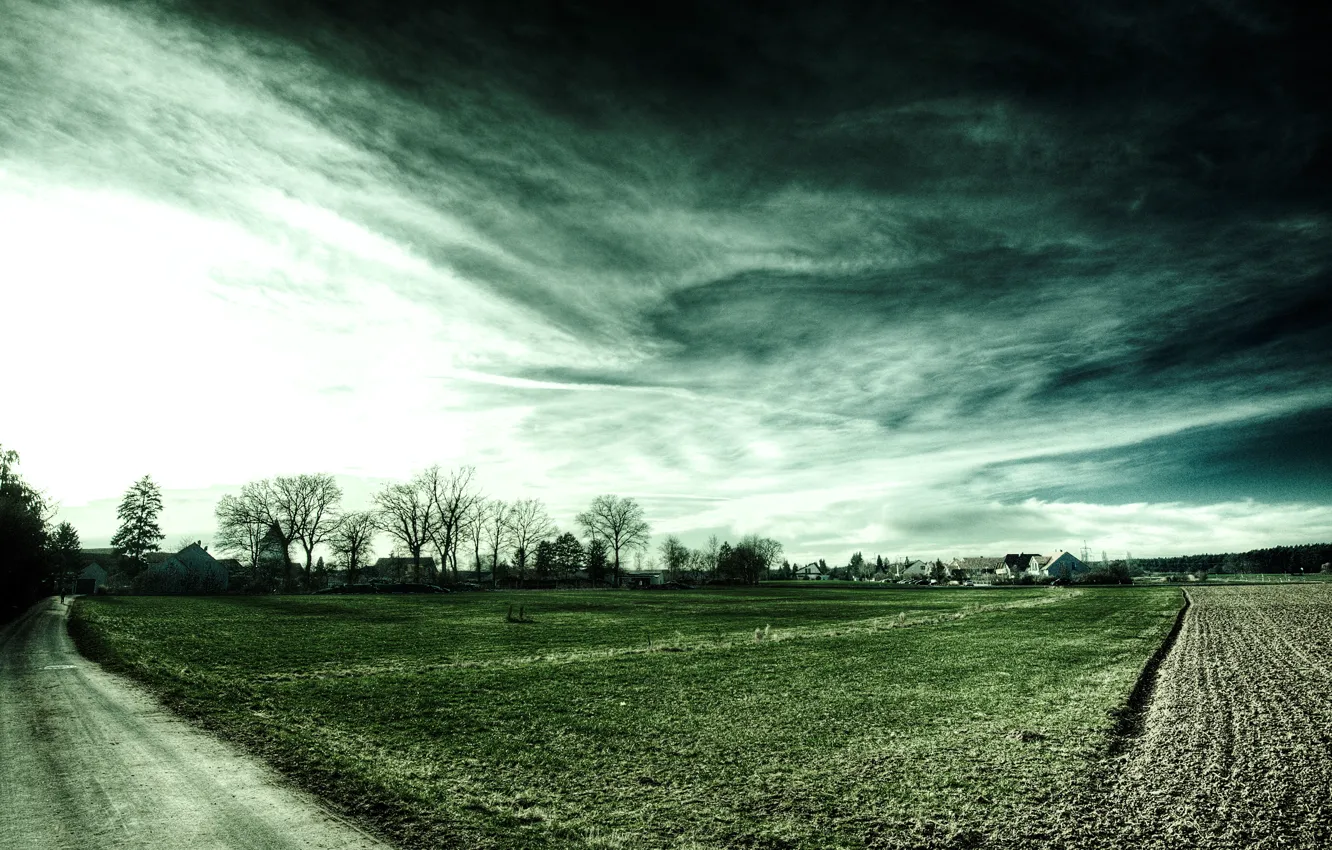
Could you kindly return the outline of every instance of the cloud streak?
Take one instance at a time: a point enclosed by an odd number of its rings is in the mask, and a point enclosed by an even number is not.
[[[496,493],[545,497],[564,523],[596,492],[642,494],[661,532],[772,533],[800,558],[871,549],[1053,548],[1096,536],[1150,555],[1201,545],[1204,517],[1232,525],[1235,546],[1306,540],[1332,505],[1307,462],[1329,405],[1329,121],[1315,80],[1327,65],[1318,22],[1283,4],[1168,4],[1153,12],[1085,3],[1056,18],[1024,6],[958,3],[905,12],[867,7],[681,3],[648,19],[579,4],[450,4],[450,8],[196,3],[6,2],[17,24],[0,37],[11,85],[0,92],[0,224],[26,248],[3,259],[5,278],[24,281],[7,358],[54,337],[74,303],[76,338],[51,369],[115,424],[46,426],[25,412],[5,436],[72,502],[108,496],[149,466],[172,488],[199,488],[305,468],[382,479],[434,462],[477,462]],[[20,387],[33,404],[77,423],[78,406],[57,399],[45,375]],[[211,412],[164,440],[161,411],[203,399]],[[135,367],[146,373],[137,406],[110,389]],[[1248,459],[1262,442],[1276,447],[1268,472]],[[1252,57],[1244,75],[1224,71],[1219,56]]]

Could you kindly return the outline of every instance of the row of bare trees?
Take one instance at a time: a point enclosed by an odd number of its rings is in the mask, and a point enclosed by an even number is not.
[[[448,471],[435,464],[413,476],[409,481],[390,483],[375,494],[371,510],[342,511],[342,491],[330,474],[309,474],[277,477],[245,484],[238,495],[223,496],[215,510],[218,526],[215,547],[246,557],[257,576],[268,563],[266,580],[280,579],[287,588],[313,586],[314,550],[325,545],[352,581],[367,564],[375,535],[383,532],[410,558],[413,579],[458,581],[467,561],[478,576],[487,568],[494,576],[506,565],[521,580],[526,578],[541,544],[556,536],[558,529],[540,499],[503,500],[485,497],[478,483],[475,467],[463,466]],[[576,520],[586,536],[610,556],[617,585],[621,574],[622,554],[646,547],[651,530],[639,505],[630,497],[599,495]],[[293,544],[304,554],[298,581],[290,554]],[[422,557],[428,551],[437,554],[437,561]]]
[[[735,546],[712,535],[705,546],[697,549],[688,548],[674,535],[667,536],[659,545],[660,564],[670,580],[681,581],[715,580],[749,584],[755,584],[767,577],[769,570],[773,569],[782,552],[782,545],[775,540],[751,534],[743,537]]]

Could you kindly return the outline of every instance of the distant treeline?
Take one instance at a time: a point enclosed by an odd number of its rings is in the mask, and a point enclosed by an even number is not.
[[[1332,563],[1332,542],[1294,546],[1282,546],[1253,550],[1242,553],[1204,554],[1170,557],[1133,557],[1132,566],[1149,572],[1180,573],[1213,572],[1228,573],[1310,573],[1320,571],[1323,564]]]

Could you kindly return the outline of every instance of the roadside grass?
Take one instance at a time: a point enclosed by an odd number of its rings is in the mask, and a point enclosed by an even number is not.
[[[306,786],[408,847],[820,847],[979,846],[990,832],[1006,832],[1104,751],[1113,720],[1143,665],[1168,631],[1181,600],[1177,588],[945,592],[766,589],[685,593],[581,593],[459,594],[447,597],[132,598],[79,600],[70,627],[85,652],[144,681],[183,713],[260,753]],[[532,623],[504,622],[508,602],[524,605]]]

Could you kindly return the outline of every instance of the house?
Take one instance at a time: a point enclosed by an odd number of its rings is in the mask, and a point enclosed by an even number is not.
[[[75,582],[75,594],[95,594],[99,589],[104,590],[108,587],[108,574],[98,563],[92,563],[85,567],[77,576]]]
[[[899,577],[905,579],[916,579],[927,578],[932,574],[934,564],[923,560],[910,560],[904,564],[896,565],[896,572]]]
[[[824,580],[828,579],[828,574],[827,576],[817,562],[795,567],[793,575],[795,579],[802,580]]]
[[[1039,576],[1044,559],[1042,555],[1027,553],[1011,553],[1004,556],[1002,563],[996,568],[995,577],[1013,580],[1025,575]]]
[[[196,541],[183,549],[162,559],[150,558],[148,567],[135,577],[134,586],[139,592],[156,593],[191,593],[225,591],[228,585],[227,570]]]
[[[364,570],[367,577],[400,578],[413,575],[416,567],[413,557],[394,557],[379,557],[374,564]],[[430,556],[421,556],[420,561],[421,577],[433,577],[438,574],[435,559]]]
[[[1059,550],[1043,564],[1045,574],[1051,577],[1071,579],[1089,572],[1090,568],[1070,552]]]
[[[967,577],[975,580],[979,583],[986,584],[992,583],[996,577],[1000,568],[1004,566],[1004,558],[994,557],[971,556],[955,558],[950,565],[950,571],[960,571]]]

